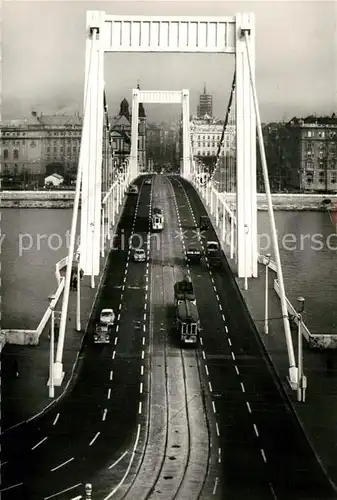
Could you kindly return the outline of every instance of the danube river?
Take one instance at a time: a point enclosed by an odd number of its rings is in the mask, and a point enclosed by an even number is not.
[[[2,237],[1,257],[2,267],[2,328],[23,328],[32,329],[36,328],[48,304],[48,295],[56,290],[55,263],[66,255],[69,238],[69,231],[72,213],[71,209],[9,209],[2,209],[1,233]],[[336,230],[327,212],[301,212],[277,211],[275,215],[287,296],[294,305],[299,294],[306,298],[305,321],[312,333],[337,333],[337,241]],[[258,212],[258,229],[261,254],[271,252],[270,239],[270,228],[267,212]]]

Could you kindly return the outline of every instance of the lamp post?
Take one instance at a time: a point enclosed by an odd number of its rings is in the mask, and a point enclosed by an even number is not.
[[[249,231],[248,225],[246,224],[244,225],[245,235],[245,244],[244,242],[245,253],[244,258],[245,256],[245,281],[244,286],[245,290],[248,290],[248,285],[247,266],[247,235]]]
[[[302,334],[302,313],[304,310],[304,305],[305,299],[302,297],[298,297],[297,300],[299,307],[297,312],[298,326],[298,366],[297,389],[297,399],[299,402],[303,401],[304,403],[305,398],[304,393],[302,395],[302,390],[304,391],[306,383],[302,384],[305,378],[303,375],[303,346],[302,339],[303,341]]]
[[[268,274],[269,266],[271,258],[271,254],[267,253],[265,256],[267,260],[266,262],[265,281],[265,316],[264,329],[264,333],[267,334],[269,333],[268,316],[268,287],[269,283],[268,282]]]
[[[50,398],[54,398],[54,378],[53,374],[54,364],[54,340],[55,318],[55,310],[54,312],[55,304],[54,306],[55,294],[54,296],[53,294],[48,297],[51,311],[51,321],[50,344],[50,349],[49,372],[49,396]]]
[[[90,225],[92,230],[92,262],[91,279],[91,288],[95,288],[94,271],[94,254],[95,250],[94,245],[94,223],[93,221]]]
[[[80,303],[80,283],[81,279],[80,266],[80,259],[78,255],[77,268],[77,299],[76,318],[76,329],[77,331],[81,331],[81,322]]]

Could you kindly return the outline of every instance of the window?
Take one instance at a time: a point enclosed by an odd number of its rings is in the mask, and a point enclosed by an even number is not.
[[[3,155],[4,159],[8,159],[9,156],[8,151],[9,150],[5,149],[3,151]]]
[[[31,141],[30,146],[32,147],[36,147],[36,143],[33,139],[33,141]]]
[[[320,183],[324,183],[325,181],[325,172],[320,172],[319,175],[319,181]]]
[[[309,161],[306,163],[306,168],[309,169],[313,169],[313,162]]]
[[[16,141],[16,146],[20,146],[20,141]]]
[[[332,184],[336,183],[336,174],[334,173],[332,174],[331,175],[331,182]]]
[[[50,147],[47,147],[47,152],[50,152]]]
[[[308,131],[307,133],[307,137],[313,137],[312,131]]]
[[[60,153],[63,153],[63,148],[61,146],[60,151]]]
[[[324,131],[320,131],[319,130],[318,135],[320,138],[324,138],[325,136],[325,132]]]
[[[313,175],[312,173],[308,173],[306,177],[307,184],[308,183],[312,183],[313,181]]]
[[[16,149],[14,149],[13,152],[13,157],[14,159],[18,159],[19,157],[19,151]]]

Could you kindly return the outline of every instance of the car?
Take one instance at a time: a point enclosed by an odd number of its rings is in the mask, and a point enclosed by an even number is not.
[[[129,194],[137,194],[139,193],[138,186],[136,185],[130,185],[127,192]]]
[[[206,247],[206,254],[208,255],[217,254],[219,251],[219,243],[216,241],[208,241]]]
[[[192,247],[192,246],[187,249],[186,254],[187,258],[191,261],[197,262],[200,261],[201,256],[201,252],[196,247]]]
[[[113,325],[115,320],[115,315],[113,309],[107,308],[101,310],[99,322],[103,325]]]
[[[145,262],[146,258],[146,254],[144,249],[140,248],[138,248],[134,250],[133,255],[133,261],[136,262]]]
[[[148,180],[147,178],[144,182],[145,185],[151,185],[152,184],[152,180],[150,177]]]

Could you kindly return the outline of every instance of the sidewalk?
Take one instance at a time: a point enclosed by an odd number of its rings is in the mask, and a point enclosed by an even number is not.
[[[55,400],[49,399],[47,382],[49,377],[49,355],[50,343],[49,339],[50,321],[46,326],[40,337],[40,343],[36,346],[6,345],[3,351],[9,369],[2,378],[1,417],[1,432],[43,411],[45,407],[57,400],[65,391],[73,373],[84,335],[95,301],[95,297],[99,290],[98,286],[103,275],[107,256],[101,259],[101,271],[99,276],[95,277],[95,288],[91,288],[91,276],[84,276],[81,282],[81,332],[76,331],[76,291],[71,291],[69,296],[68,315],[63,355],[63,368],[65,375],[61,387],[55,387]],[[13,367],[13,360],[17,361],[19,373],[17,378],[10,368]],[[56,307],[57,312],[62,309],[62,296]],[[56,355],[57,342],[55,342],[55,353]]]
[[[301,426],[305,433],[319,461],[337,490],[337,351],[333,350],[333,366],[328,369],[327,356],[326,351],[313,350],[309,348],[305,338],[303,338],[303,367],[307,380],[306,401],[301,403],[297,402],[297,392],[291,389],[287,380],[289,372],[288,353],[284,332],[280,299],[274,290],[274,280],[277,274],[269,269],[269,332],[267,336],[264,332],[265,302],[265,265],[258,264],[258,278],[249,278],[248,283],[248,291],[244,290],[244,279],[237,278],[237,267],[234,260],[230,260],[230,248],[226,247],[225,254],[251,316],[259,333],[276,373]],[[297,346],[297,328],[295,325],[292,329],[292,336],[296,365],[298,353]],[[215,227],[215,217],[210,216],[214,229]],[[303,317],[305,323],[305,311]]]

